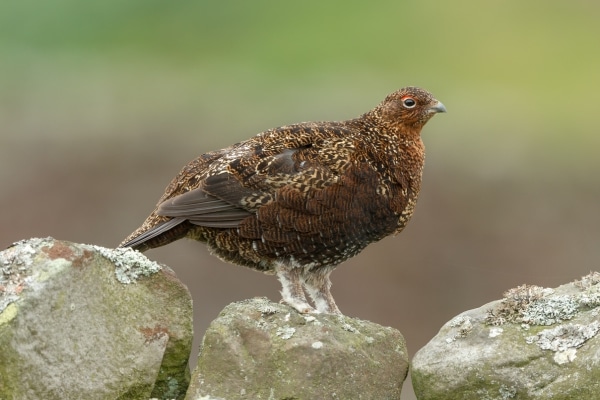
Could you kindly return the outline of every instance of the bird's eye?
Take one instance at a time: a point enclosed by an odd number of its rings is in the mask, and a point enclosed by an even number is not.
[[[412,108],[416,106],[416,102],[413,98],[409,97],[402,99],[403,105],[407,108]]]

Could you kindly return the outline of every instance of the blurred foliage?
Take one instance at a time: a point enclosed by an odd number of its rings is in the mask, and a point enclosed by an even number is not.
[[[314,110],[326,107],[331,111],[287,115],[298,118],[347,118],[341,111],[361,112],[401,85],[414,84],[428,88],[444,100],[455,117],[455,134],[502,134],[521,141],[525,136],[546,137],[557,152],[575,136],[598,145],[595,123],[595,89],[599,87],[600,55],[598,50],[600,4],[590,1],[522,1],[482,2],[462,0],[452,2],[336,1],[275,2],[269,1],[206,1],[108,0],[94,3],[74,0],[4,0],[0,5],[0,99],[5,120],[15,120],[10,110],[25,102],[51,120],[62,118],[58,109],[79,110],[92,119],[121,118],[120,112],[156,116],[158,110],[180,114],[208,108],[205,116],[223,117],[223,103],[239,116],[252,118],[240,111],[249,100],[262,107],[283,101],[293,108],[315,102]],[[99,115],[89,115],[94,108]]]
[[[206,65],[217,63],[242,63],[271,74],[288,76],[326,68],[336,69],[349,63],[393,75],[404,72],[418,73],[419,77],[451,76],[456,80],[491,81],[497,84],[519,82],[548,91],[548,83],[557,79],[566,83],[575,90],[590,83],[584,79],[596,72],[599,56],[595,49],[600,31],[597,22],[600,6],[590,1],[529,1],[480,2],[463,0],[450,3],[378,1],[368,3],[353,1],[306,2],[238,1],[210,1],[108,0],[101,2],[83,2],[76,0],[4,0],[0,7],[0,40],[10,56],[22,49],[42,52],[69,51],[86,53],[97,52],[114,56],[121,52],[133,57],[163,58],[174,64],[195,63]],[[579,74],[572,74],[574,66]]]

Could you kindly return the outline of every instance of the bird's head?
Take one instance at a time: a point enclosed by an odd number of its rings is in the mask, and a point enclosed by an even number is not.
[[[434,98],[432,94],[423,89],[416,87],[405,87],[387,96],[371,113],[377,118],[379,123],[391,128],[399,129],[404,132],[411,131],[419,133],[424,124],[437,113],[446,112],[445,106],[439,101]]]

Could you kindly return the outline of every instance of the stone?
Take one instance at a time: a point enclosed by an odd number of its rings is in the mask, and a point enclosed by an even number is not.
[[[264,298],[256,298],[228,305],[211,324],[205,334],[186,400],[219,399],[400,399],[400,393],[408,368],[407,352],[404,339],[398,330],[353,318],[329,314],[301,314],[287,305],[273,303]]]
[[[188,360],[193,336],[191,298],[187,289],[168,268],[150,261],[139,253],[129,249],[108,249],[45,238],[20,241],[0,253],[0,399],[61,399],[74,398],[97,399],[183,399],[189,382]]]
[[[600,399],[600,279],[600,273],[593,272],[579,280],[554,289],[525,285],[509,290],[502,300],[494,301],[479,308],[462,313],[444,325],[436,336],[413,357],[411,377],[418,400],[439,399],[483,400],[532,399]]]

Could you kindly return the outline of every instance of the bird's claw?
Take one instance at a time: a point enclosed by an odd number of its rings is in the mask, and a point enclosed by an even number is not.
[[[280,304],[285,304],[293,308],[297,311],[302,314],[320,314],[320,311],[319,311],[311,306],[307,303],[301,300],[292,299],[288,300],[281,299]]]

